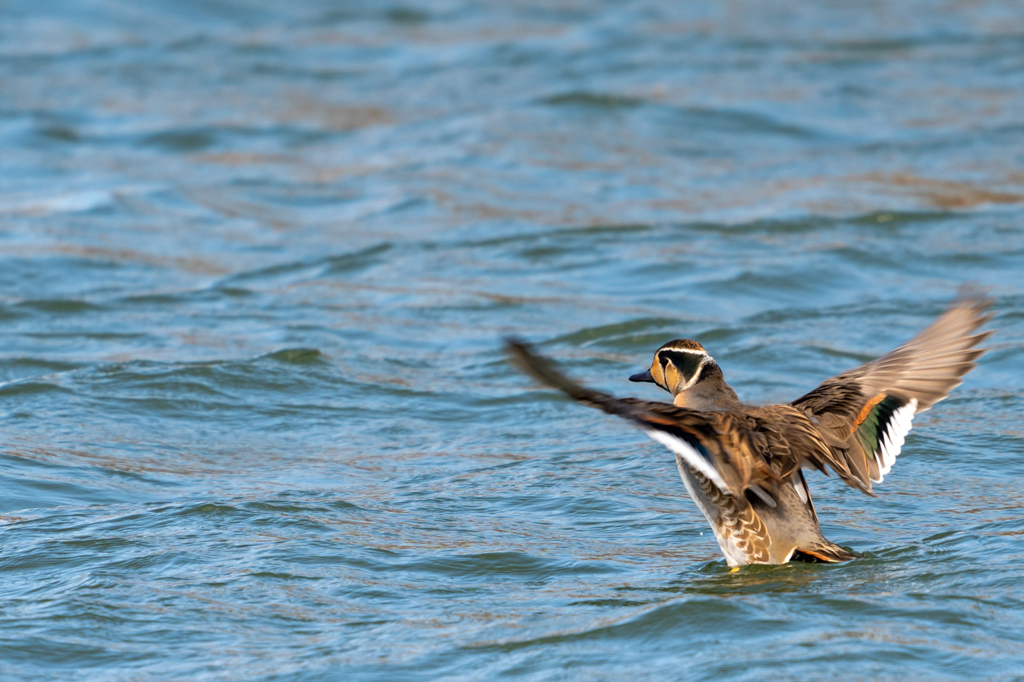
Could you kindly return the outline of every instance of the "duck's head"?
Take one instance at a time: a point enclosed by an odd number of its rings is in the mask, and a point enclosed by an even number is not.
[[[664,344],[655,353],[650,369],[644,372],[630,376],[629,380],[635,382],[652,382],[675,396],[713,381],[722,381],[721,369],[700,343],[687,339],[677,339]]]

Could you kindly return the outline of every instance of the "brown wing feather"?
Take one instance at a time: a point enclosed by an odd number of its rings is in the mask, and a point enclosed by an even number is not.
[[[786,405],[755,409],[751,412],[729,411],[701,412],[665,403],[617,397],[580,386],[560,373],[549,360],[534,353],[527,343],[515,339],[506,339],[506,350],[517,365],[539,381],[563,392],[576,401],[631,420],[658,440],[661,433],[686,442],[705,459],[722,483],[715,483],[730,495],[741,495],[754,484],[771,490],[802,464],[801,457],[809,457],[812,464],[821,468],[820,461],[828,457],[830,450],[803,413]],[[808,454],[817,449],[817,455]]]
[[[981,290],[965,286],[949,309],[924,330],[903,345],[873,361],[829,379],[791,404],[811,418],[830,446],[832,455],[826,462],[850,485],[870,493],[872,480],[878,482],[891,463],[879,454],[884,449],[898,450],[897,444],[886,441],[888,420],[892,419],[894,411],[902,407],[920,412],[928,409],[961,383],[964,375],[975,367],[975,361],[986,351],[975,347],[993,332],[976,332],[992,316],[986,312],[993,302]],[[909,431],[909,421],[904,426]]]
[[[703,412],[680,407],[666,403],[625,398],[620,401],[645,413],[640,419],[633,419],[643,428],[655,428],[671,434],[677,429],[694,438],[700,444],[714,468],[726,483],[730,494],[741,494],[752,484],[775,486],[778,476],[770,462],[778,455],[769,448],[765,434],[759,431],[759,421],[748,415],[734,411],[712,412]]]

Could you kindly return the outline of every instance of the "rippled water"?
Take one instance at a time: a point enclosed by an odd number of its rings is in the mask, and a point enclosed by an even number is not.
[[[1018,2],[720,3],[340,3],[9,0],[0,4],[0,474],[0,675],[10,680],[663,679],[1020,679],[1024,674],[1024,377],[1024,11]],[[626,383],[665,339],[699,338],[747,401],[790,401],[828,376],[898,345],[940,312],[964,279],[992,284],[998,312],[988,355],[949,400],[922,416],[876,500],[816,474],[809,480],[827,537],[866,556],[847,565],[728,568],[667,454],[628,426],[535,388],[500,357],[500,336],[521,333],[587,383],[618,393],[660,398],[655,388]]]

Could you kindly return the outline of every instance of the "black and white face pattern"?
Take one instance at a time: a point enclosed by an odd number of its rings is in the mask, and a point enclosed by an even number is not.
[[[665,344],[656,352],[650,371],[651,377],[657,385],[675,395],[692,387],[701,378],[703,368],[715,363],[700,344],[692,340],[680,339]]]

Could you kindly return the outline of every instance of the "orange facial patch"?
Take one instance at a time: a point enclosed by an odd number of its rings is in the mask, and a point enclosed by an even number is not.
[[[657,385],[664,387],[666,386],[664,372],[658,355],[656,354],[650,370],[652,377]]]
[[[665,385],[671,392],[675,392],[672,390],[679,385],[680,381],[679,373],[675,365],[670,362],[665,367],[664,377]]]

